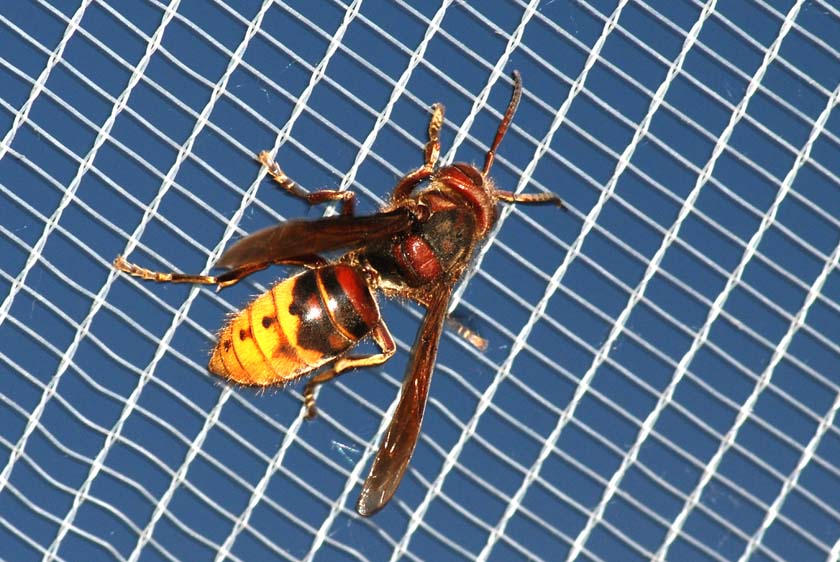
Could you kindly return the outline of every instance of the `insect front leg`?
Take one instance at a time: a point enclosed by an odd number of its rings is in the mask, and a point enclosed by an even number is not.
[[[250,274],[268,267],[269,263],[260,263],[250,264],[230,270],[219,276],[201,275],[193,275],[174,272],[157,272],[136,265],[126,260],[121,256],[116,257],[113,264],[116,269],[135,277],[154,282],[200,284],[218,285],[217,290],[234,284]]]
[[[440,152],[440,132],[442,128],[445,108],[442,103],[435,103],[432,107],[432,116],[430,120],[428,131],[429,140],[425,146],[424,155],[424,168],[432,169],[437,162]]]
[[[257,158],[267,169],[268,174],[287,192],[306,201],[310,205],[334,201],[340,201],[341,215],[353,215],[355,208],[355,195],[352,191],[328,190],[307,191],[286,175],[273,159],[268,151],[263,151],[258,154]]]
[[[415,187],[420,183],[429,179],[432,175],[440,153],[440,137],[444,116],[444,105],[437,103],[432,106],[432,116],[429,123],[428,132],[428,140],[424,149],[424,162],[423,166],[411,172],[402,178],[393,191],[392,200],[398,202],[408,198]]]
[[[304,389],[304,403],[307,409],[306,417],[311,420],[317,416],[316,400],[315,393],[318,386],[352,369],[382,364],[390,358],[396,351],[396,346],[386,325],[381,321],[374,330],[372,336],[382,352],[374,355],[345,357],[337,360],[330,369],[313,377],[306,385]]]

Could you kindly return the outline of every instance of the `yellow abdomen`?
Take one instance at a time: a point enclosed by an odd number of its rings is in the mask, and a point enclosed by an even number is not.
[[[360,306],[368,306],[364,293],[370,295],[369,290],[360,277],[347,266],[337,265],[306,271],[280,282],[258,297],[239,313],[220,331],[218,343],[210,359],[209,371],[241,384],[262,386],[285,383],[309,373],[344,352],[370,331],[378,318],[378,308],[373,304],[373,316],[358,323],[355,312],[360,300],[365,302]]]

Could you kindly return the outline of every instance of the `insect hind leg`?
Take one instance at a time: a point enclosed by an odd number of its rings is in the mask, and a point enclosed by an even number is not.
[[[353,215],[355,210],[355,193],[348,191],[322,189],[314,191],[308,191],[287,176],[273,159],[268,151],[261,151],[256,158],[267,168],[267,172],[280,187],[289,193],[304,200],[311,205],[327,202],[340,201],[341,215]]]
[[[364,356],[354,356],[338,359],[330,369],[313,377],[305,386],[303,395],[304,399],[304,404],[307,410],[306,417],[311,420],[317,417],[317,412],[315,392],[318,386],[352,369],[382,364],[390,358],[396,351],[396,345],[386,325],[381,321],[374,330],[372,336],[374,340],[381,349],[381,353]]]
[[[458,319],[450,315],[447,317],[446,322],[447,326],[468,343],[470,344],[480,351],[485,352],[488,346],[488,341],[477,332],[467,326]]]
[[[245,277],[268,266],[270,264],[251,264],[228,271],[218,276],[185,274],[174,272],[159,272],[144,268],[127,261],[123,256],[117,256],[112,265],[118,270],[135,277],[150,281],[164,283],[178,283],[218,285],[217,290],[234,284]]]

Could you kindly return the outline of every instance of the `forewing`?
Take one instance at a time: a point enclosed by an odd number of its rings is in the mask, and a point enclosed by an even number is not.
[[[291,220],[260,230],[237,241],[221,255],[214,267],[233,269],[254,264],[280,263],[294,258],[338,250],[360,247],[371,241],[391,236],[410,228],[411,224],[411,213],[402,207],[392,211],[366,216],[334,216],[311,221],[303,220]]]
[[[448,286],[439,286],[430,300],[427,312],[415,342],[401,391],[400,401],[366,479],[357,504],[357,512],[363,516],[371,516],[379,510],[391,499],[402,479],[415,448],[428,395],[430,381],[434,366],[452,287]]]

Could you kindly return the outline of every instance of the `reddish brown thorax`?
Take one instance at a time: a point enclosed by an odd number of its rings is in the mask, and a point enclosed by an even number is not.
[[[393,247],[394,256],[401,270],[412,277],[418,285],[427,283],[439,277],[442,272],[441,265],[433,249],[421,235],[410,235],[405,239],[397,242]]]

